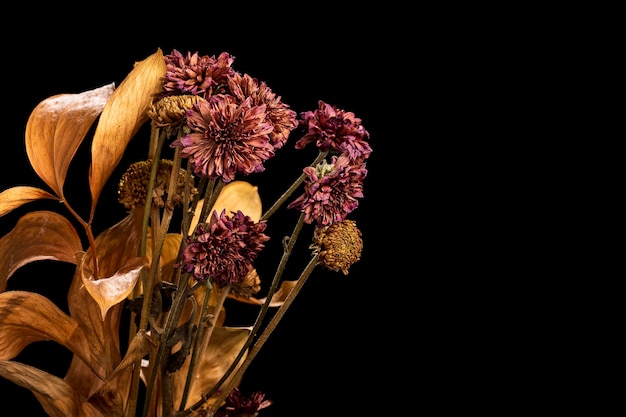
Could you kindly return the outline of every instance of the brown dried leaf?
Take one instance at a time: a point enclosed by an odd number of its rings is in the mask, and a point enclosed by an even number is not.
[[[105,415],[122,415],[121,411],[125,410],[127,401],[125,397],[120,396],[120,393],[125,393],[129,392],[133,366],[154,348],[158,345],[158,337],[142,330],[135,335],[132,340],[125,356],[117,367],[97,392],[92,395],[88,401],[95,406]]]
[[[49,416],[55,417],[79,416],[84,417],[103,417],[98,411],[85,401],[81,397],[72,387],[72,386],[62,379],[33,367],[17,362],[0,360],[0,376],[7,379],[24,388],[28,389],[32,392]],[[13,409],[19,410],[19,403],[13,404]]]
[[[227,214],[240,210],[246,215],[256,222],[260,220],[262,213],[262,203],[257,187],[245,181],[236,180],[224,185],[214,204],[209,216],[214,211],[220,212],[225,209]],[[202,213],[203,200],[199,200],[189,230],[191,234],[200,220],[201,211]]]
[[[297,279],[293,281],[283,281],[280,286],[278,290],[273,294],[270,302],[268,307],[280,307],[285,301],[288,295],[297,283]],[[262,298],[257,300],[262,304],[265,303],[267,298]]]
[[[25,133],[25,142],[26,150],[30,163],[37,174],[59,197],[63,197],[63,187],[70,163],[76,152],[95,120],[102,111],[114,90],[114,83],[78,94],[62,94],[49,97],[38,104],[32,112],[27,122]]]
[[[92,163],[89,174],[89,181],[92,198],[92,218],[101,192],[106,182],[119,162],[128,144],[143,124],[148,120],[147,111],[155,96],[162,91],[162,85],[166,69],[162,50],[158,49],[155,53],[144,60],[135,64],[132,70],[111,96],[101,114],[94,136],[92,146]]]
[[[84,333],[76,321],[66,314],[47,298],[37,293],[25,291],[9,291],[0,294],[0,310],[4,314],[0,314],[0,360],[8,360],[14,358],[28,345],[34,342],[45,340],[52,340],[66,347],[83,360],[87,360],[89,356]]]
[[[193,386],[189,394],[186,406],[190,406],[202,398],[202,394],[208,392],[219,380],[225,373],[233,362],[248,338],[251,328],[215,327],[213,331],[210,341],[198,369]],[[179,404],[182,399],[182,394],[185,384],[185,380],[189,365],[190,356],[180,370],[174,374],[174,393],[175,403]],[[226,383],[232,379],[233,374],[227,379]],[[243,355],[240,364],[245,359],[246,355]],[[213,400],[209,400],[208,404],[212,404]]]
[[[124,307],[122,302],[109,309],[106,319],[102,322],[101,308],[88,292],[82,281],[81,270],[77,267],[68,295],[68,304],[71,315],[86,331],[92,357],[89,362],[90,367],[103,378],[107,377],[109,372],[120,362],[121,358],[119,350],[120,339],[119,334],[121,315]],[[131,259],[136,257],[141,237],[142,211],[135,210],[118,223],[100,234],[96,239],[100,270],[99,276],[112,276]],[[73,361],[66,377],[77,379],[83,375],[80,368],[85,366],[79,361]],[[93,259],[92,249],[86,252],[84,264],[85,270],[91,268]]]
[[[126,299],[133,290],[140,275],[142,269],[146,266],[148,261],[146,257],[137,257],[131,259],[118,271],[112,276],[95,280],[93,279],[93,275],[87,277],[83,272],[82,277],[84,286],[94,300],[98,303],[102,320],[104,321],[107,313],[110,308],[115,305]]]
[[[48,259],[77,264],[76,253],[82,251],[82,243],[74,227],[66,218],[59,214],[51,211],[36,211],[27,214],[20,218],[16,225],[10,232],[0,239],[0,290],[6,289],[6,281],[20,267],[31,262]]]
[[[34,201],[42,199],[53,199],[58,200],[59,198],[53,195],[48,192],[36,187],[26,186],[17,186],[5,190],[0,193],[0,217],[25,204]]]

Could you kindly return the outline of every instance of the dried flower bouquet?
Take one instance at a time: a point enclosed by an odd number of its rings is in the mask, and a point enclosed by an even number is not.
[[[317,266],[347,274],[351,265],[360,259],[363,242],[355,222],[348,217],[362,199],[367,160],[371,152],[368,133],[355,115],[319,100],[317,109],[296,114],[265,83],[233,69],[234,57],[225,52],[213,57],[174,50],[165,56],[160,49],[136,65],[118,87],[112,84],[77,94],[60,94],[43,100],[32,112],[25,128],[25,147],[30,164],[46,187],[15,186],[0,192],[0,217],[36,200],[52,200],[62,204],[63,210],[35,210],[22,216],[10,232],[0,238],[0,376],[30,390],[49,416],[121,417],[254,416],[273,403],[259,391],[248,394],[239,391],[242,376]],[[76,265],[67,297],[69,314],[37,292],[7,290],[8,279],[22,266],[43,259]],[[318,155],[264,212],[258,186],[244,178],[262,174],[277,152],[286,152],[288,139],[296,133],[302,133],[291,150],[317,146]],[[96,235],[92,227],[101,194],[130,144],[145,123],[150,127],[146,159],[132,163],[120,178],[114,179],[118,185],[118,202],[124,206],[127,215]],[[15,359],[27,345],[49,339],[72,351],[73,358],[63,379]],[[89,135],[91,152],[86,195],[90,197],[89,214],[82,217],[64,190],[74,156]],[[300,212],[290,236],[281,237],[283,250],[279,260],[263,259],[267,226],[279,209]],[[310,257],[295,280],[284,279],[283,273],[300,233],[309,230]],[[226,300],[258,307],[256,319],[246,327],[225,326]],[[255,266],[259,262],[276,262],[275,276],[260,277]],[[122,346],[121,329],[128,329],[128,343]],[[266,296],[256,298],[264,284]]]

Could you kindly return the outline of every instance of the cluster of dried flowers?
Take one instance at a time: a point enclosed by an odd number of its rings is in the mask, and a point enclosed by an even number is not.
[[[346,218],[359,205],[370,152],[369,134],[355,115],[319,100],[317,109],[297,114],[263,82],[233,69],[234,57],[225,52],[216,57],[176,51],[166,55],[160,50],[137,64],[119,86],[109,85],[78,94],[62,94],[45,99],[30,113],[25,132],[26,153],[35,172],[48,187],[16,186],[0,192],[0,216],[35,200],[51,199],[62,203],[69,216],[46,210],[31,211],[21,217],[11,231],[0,239],[0,376],[30,390],[50,416],[120,417],[255,416],[272,402],[258,391],[246,396],[238,388],[244,373],[316,266],[345,273],[361,258],[362,236],[354,221]],[[265,163],[287,144],[290,135],[300,130],[303,134],[293,148],[300,149],[314,143],[319,155],[264,213],[257,187],[241,178],[265,171]],[[76,265],[68,295],[69,315],[39,293],[7,290],[7,281],[21,266],[40,260],[60,261]],[[92,227],[100,194],[133,138],[145,123],[151,123],[147,159],[133,163],[119,180],[118,198],[128,215],[96,236]],[[269,218],[282,206],[301,213],[291,235],[283,238],[283,253],[273,277],[261,279],[254,265],[269,238],[265,233]],[[91,145],[91,163],[88,174],[91,205],[89,216],[81,217],[64,194],[69,165],[95,122]],[[74,353],[67,374],[62,378],[13,360],[28,344],[51,339]],[[281,277],[297,238],[306,225],[312,229],[310,260],[297,280],[286,280]],[[224,326],[226,298],[258,306],[258,318],[247,328]],[[120,328],[124,310],[131,317],[128,345],[121,348]],[[255,298],[262,284],[269,284],[265,298]],[[269,308],[276,309],[269,322],[263,322]],[[139,384],[145,384],[143,399],[139,394]]]

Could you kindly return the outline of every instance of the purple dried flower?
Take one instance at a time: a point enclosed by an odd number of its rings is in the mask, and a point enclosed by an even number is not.
[[[344,111],[319,100],[317,110],[300,113],[300,126],[307,130],[306,134],[295,144],[296,149],[302,149],[309,143],[314,142],[321,151],[328,151],[336,153],[346,153],[352,161],[357,162],[363,161],[368,158],[372,150],[369,144],[369,132],[362,126],[360,118],[355,117],[354,113]]]
[[[274,127],[265,121],[266,115],[266,105],[254,106],[249,98],[240,103],[232,96],[219,94],[198,102],[187,113],[187,122],[192,132],[172,142],[171,147],[182,146],[181,157],[188,157],[193,172],[200,177],[221,178],[225,183],[234,180],[237,173],[246,174],[264,171],[263,162],[274,155],[274,148],[270,142],[269,135]]]
[[[305,185],[304,193],[289,204],[287,208],[294,208],[304,213],[304,221],[309,224],[315,222],[319,226],[328,226],[336,222],[343,221],[349,213],[358,207],[358,198],[363,197],[363,181],[367,173],[365,161],[354,165],[345,153],[338,156],[333,156],[329,165],[325,160],[316,167],[307,167],[302,170],[307,176],[304,181]]]
[[[263,233],[266,228],[266,221],[254,222],[250,217],[243,214],[240,210],[230,216],[223,209],[220,215],[214,210],[208,223],[199,223],[196,227],[193,236],[187,238],[187,244],[182,255],[181,263],[177,265],[186,272],[190,273],[198,280],[210,280],[221,288],[228,285],[242,282],[251,269],[253,263],[269,237]]]

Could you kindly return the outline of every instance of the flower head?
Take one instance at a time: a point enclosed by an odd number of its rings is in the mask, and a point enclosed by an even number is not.
[[[188,157],[193,171],[198,176],[214,179],[221,178],[225,183],[234,180],[237,173],[246,174],[264,171],[263,162],[274,155],[274,148],[270,142],[269,137],[274,127],[266,121],[266,105],[254,106],[249,98],[240,103],[232,96],[219,94],[198,102],[187,113],[187,122],[192,132],[170,143],[172,147],[181,146],[181,157]]]
[[[271,144],[277,149],[280,149],[288,139],[290,132],[298,126],[297,115],[295,111],[289,109],[289,106],[281,101],[281,97],[272,92],[265,82],[259,83],[257,79],[253,78],[247,74],[243,75],[236,73],[229,78],[229,87],[231,94],[241,101],[250,97],[253,105],[266,105],[267,121],[271,123],[273,130],[269,135]]]
[[[362,126],[360,118],[355,117],[354,113],[344,111],[319,100],[317,110],[301,113],[300,124],[307,132],[295,145],[296,149],[301,149],[313,141],[320,150],[338,153],[346,153],[352,161],[362,161],[368,158],[372,150],[369,144],[369,132]]]
[[[132,209],[145,206],[147,194],[147,190],[150,180],[150,174],[153,164],[152,160],[133,162],[123,175],[118,185],[118,200],[127,209]],[[169,160],[159,160],[156,178],[152,192],[152,206],[162,208],[165,206],[165,202],[167,198],[167,191],[173,166],[173,161]],[[178,179],[176,193],[172,198],[172,202],[175,206],[181,203],[185,190],[185,182],[186,174],[185,170],[179,169]],[[199,192],[192,183],[190,190],[190,195],[192,199]]]
[[[193,236],[187,238],[187,245],[183,252],[181,261],[179,265],[183,270],[192,274],[196,280],[210,280],[221,288],[225,286],[239,283],[243,281],[251,270],[254,261],[269,237],[263,233],[266,227],[266,222],[262,221],[255,223],[250,217],[245,215],[239,210],[231,216],[226,214],[226,210],[222,210],[220,215],[214,210],[208,223],[198,223]]]
[[[341,271],[347,276],[349,267],[360,259],[363,247],[362,234],[353,220],[344,220],[325,227],[317,227],[314,234],[314,241],[311,247],[314,251],[314,254],[319,254],[319,264],[328,269],[334,271]]]
[[[186,122],[186,111],[191,108],[194,104],[203,99],[202,97],[193,95],[173,95],[162,98],[154,103],[152,103],[147,112],[148,115],[156,127],[167,129],[168,135],[172,135],[178,129],[186,129],[189,134]]]
[[[258,391],[255,392],[248,397],[244,396],[236,386],[228,395],[226,398],[225,404],[216,412],[214,417],[254,417],[258,415],[258,411],[268,407],[272,404],[272,400],[265,399],[265,394]]]
[[[365,161],[354,165],[346,154],[338,156],[333,156],[329,165],[324,159],[317,167],[307,167],[302,170],[306,175],[304,193],[289,204],[287,208],[294,208],[304,213],[304,221],[309,224],[316,222],[318,226],[327,226],[345,219],[348,214],[358,207],[358,198],[363,197],[363,181],[367,173]]]
[[[234,61],[234,57],[223,51],[218,57],[205,55],[201,57],[197,52],[193,53],[187,52],[186,56],[177,50],[173,50],[170,54],[164,56],[166,64],[166,81],[163,87],[164,91],[164,95],[199,95],[206,98],[215,93],[214,89],[219,86],[223,86],[227,84],[227,77],[235,72],[231,67]]]

